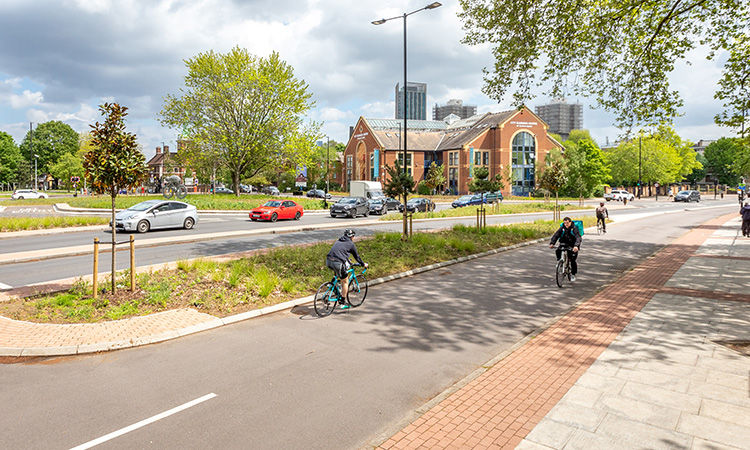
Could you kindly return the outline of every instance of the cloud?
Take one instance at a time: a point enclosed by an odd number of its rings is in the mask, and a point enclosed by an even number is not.
[[[403,13],[425,6],[422,0],[362,0],[356,4],[343,0],[40,0],[6,0],[1,3],[0,52],[3,56],[3,72],[0,76],[0,130],[7,130],[17,139],[24,137],[23,121],[64,120],[79,131],[88,131],[88,125],[99,118],[97,106],[108,99],[130,108],[128,126],[147,150],[175,138],[174,130],[162,128],[157,121],[166,94],[178,95],[187,71],[184,61],[209,50],[224,53],[237,45],[263,58],[275,50],[294,68],[295,75],[308,83],[317,106],[310,114],[310,119],[324,122],[323,132],[339,142],[348,140],[348,130],[359,117],[394,117],[394,85],[403,82]],[[509,110],[509,100],[499,103],[482,94],[482,69],[494,64],[489,46],[464,46],[458,2],[444,2],[444,6],[407,17],[408,79],[428,84],[428,110],[455,97],[478,107],[478,112]],[[675,75],[674,81],[686,99],[685,132],[709,132],[716,107],[706,86],[715,84],[717,67],[697,57],[694,66]],[[613,115],[585,109],[584,123],[600,141],[610,134]],[[382,25],[374,26],[370,21],[384,17],[398,17]],[[541,97],[528,106],[546,103],[547,99]],[[696,140],[703,136],[686,136]]]

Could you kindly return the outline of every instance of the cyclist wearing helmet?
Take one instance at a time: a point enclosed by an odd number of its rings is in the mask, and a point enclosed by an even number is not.
[[[556,243],[559,239],[561,246],[565,247],[571,267],[571,274],[570,281],[576,281],[577,267],[577,256],[582,240],[580,233],[578,229],[569,217],[563,218],[563,224],[552,237],[549,246],[554,249]],[[558,262],[561,258],[562,250],[559,246],[555,251]]]
[[[358,263],[367,268],[369,265],[363,262],[358,253],[355,245],[352,240],[355,233],[353,229],[346,229],[341,237],[336,241],[327,255],[326,260],[326,266],[332,270],[341,281],[341,292],[344,299],[346,299],[349,287],[347,282],[343,282],[346,278],[346,273],[350,267],[349,257],[352,255]]]
[[[604,206],[604,202],[600,202],[600,206],[596,208],[597,226],[601,221],[603,232],[606,233],[606,226],[605,215],[607,219],[608,217],[608,211],[606,207]]]

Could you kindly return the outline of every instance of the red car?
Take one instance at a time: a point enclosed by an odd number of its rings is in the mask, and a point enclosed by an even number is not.
[[[254,221],[259,220],[268,220],[275,223],[278,219],[290,219],[299,220],[305,212],[302,206],[291,200],[272,200],[265,203],[265,204],[252,210],[249,214],[250,219]]]

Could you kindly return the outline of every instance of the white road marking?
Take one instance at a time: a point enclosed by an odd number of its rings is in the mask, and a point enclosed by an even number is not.
[[[174,408],[152,417],[104,436],[73,448],[70,450],[85,450],[105,442],[152,423],[189,408],[212,398],[216,397],[216,394],[211,393],[197,399]]]
[[[11,289],[12,287],[12,286],[2,283],[0,283],[0,290]]]

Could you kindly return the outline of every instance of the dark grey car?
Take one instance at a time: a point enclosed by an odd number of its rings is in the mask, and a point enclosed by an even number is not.
[[[344,197],[330,207],[330,213],[331,217],[355,217],[358,215],[368,216],[370,211],[369,208],[369,202],[362,197]]]
[[[675,195],[674,200],[676,202],[700,202],[700,192],[693,190],[684,190],[686,191],[681,191]]]

